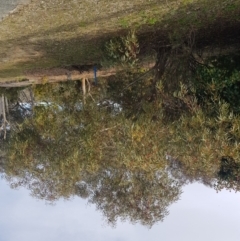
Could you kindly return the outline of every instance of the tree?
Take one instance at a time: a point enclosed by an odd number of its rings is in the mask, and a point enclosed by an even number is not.
[[[168,214],[168,206],[179,199],[181,192],[181,186],[178,181],[170,178],[167,173],[163,170],[149,172],[143,171],[139,168],[139,170],[130,171],[123,166],[119,165],[119,167],[114,166],[106,166],[94,175],[86,175],[86,179],[84,178],[86,185],[87,192],[90,193],[89,198],[90,202],[96,205],[98,209],[102,212],[110,224],[114,225],[118,219],[124,220],[128,220],[134,223],[138,222],[142,224],[150,227],[159,221],[163,221],[164,217]]]
[[[219,177],[218,181],[215,186],[217,190],[220,190],[224,188],[227,189],[231,190],[240,191],[240,164],[235,162],[235,160],[231,157],[227,156],[223,156],[221,160],[221,165],[220,169],[218,173],[218,177]]]

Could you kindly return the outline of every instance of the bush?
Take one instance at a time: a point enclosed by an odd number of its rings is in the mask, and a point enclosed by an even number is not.
[[[240,92],[240,68],[236,63],[238,58],[240,61],[240,56],[223,56],[209,60],[211,67],[206,67],[204,66],[199,68],[197,72],[196,90],[197,90],[198,99],[202,104],[210,100],[211,103],[219,98],[224,101],[228,103],[230,107],[230,109],[236,113],[240,113],[240,98],[239,100]]]
[[[114,63],[119,63],[123,64],[134,65],[137,63],[138,59],[137,57],[139,53],[139,45],[137,37],[135,31],[130,31],[126,36],[120,37],[115,38],[108,41],[105,45],[105,50],[107,57],[108,61],[112,61]]]

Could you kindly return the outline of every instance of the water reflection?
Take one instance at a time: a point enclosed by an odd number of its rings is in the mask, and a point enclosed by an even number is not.
[[[172,82],[175,70],[180,63],[176,62],[177,56],[167,48],[162,59],[158,57],[156,65],[151,69],[131,68],[109,77],[99,79],[97,87],[87,79],[50,84],[34,85],[27,88],[1,89],[1,135],[1,174],[13,188],[26,187],[34,197],[52,202],[62,198],[68,199],[74,196],[78,196],[95,205],[104,215],[109,224],[115,225],[119,219],[142,224],[150,227],[167,217],[169,205],[179,200],[183,186],[190,183],[199,182],[218,191],[226,188],[232,190],[239,191],[240,184],[239,143],[239,134],[240,126],[238,98],[239,94],[239,67],[236,62],[238,55],[210,57],[205,64],[196,64],[186,71]]]
[[[207,188],[200,184],[195,184],[187,186],[183,189],[183,193],[180,200],[170,207],[170,214],[163,223],[159,223],[153,226],[150,230],[139,225],[132,225],[127,222],[118,222],[114,229],[108,226],[104,225],[101,214],[95,211],[94,205],[87,205],[87,201],[79,198],[75,198],[68,201],[59,200],[54,206],[49,205],[31,198],[26,190],[22,188],[19,190],[11,190],[5,182],[1,181],[0,186],[2,199],[0,199],[2,223],[0,223],[1,237],[4,240],[14,241],[21,237],[26,241],[35,239],[36,241],[45,240],[68,240],[73,241],[81,237],[82,240],[129,240],[146,240],[146,238],[153,240],[158,240],[160,235],[167,241],[178,240],[183,241],[198,240],[196,241],[216,239],[222,241],[230,237],[232,241],[237,241],[239,238],[239,203],[240,197],[238,193],[223,191],[216,195],[215,190]]]

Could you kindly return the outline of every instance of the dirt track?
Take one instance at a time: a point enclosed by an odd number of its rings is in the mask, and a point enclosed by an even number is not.
[[[17,82],[10,82],[2,83],[1,82],[0,87],[21,87],[36,84],[56,83],[57,82],[72,80],[78,80],[84,78],[93,78],[93,72],[85,73],[80,74],[76,72],[67,72],[65,69],[65,74],[55,75],[50,76],[44,75],[27,75],[25,81]],[[114,69],[110,69],[112,70],[104,71],[98,71],[98,77],[105,77],[116,74],[116,70]]]
[[[77,80],[85,78],[92,79],[94,78],[94,74],[93,71],[78,73],[80,72],[75,70],[73,71],[69,71],[68,69],[62,68],[55,68],[53,69],[48,69],[36,71],[32,73],[28,73],[24,78],[26,80],[17,82],[18,81],[5,80],[5,83],[0,83],[0,87],[22,87],[31,85],[36,84],[41,84],[52,83]],[[121,68],[109,68],[111,69],[101,70],[97,71],[97,77],[107,77],[113,75],[114,75],[119,71],[121,71]],[[155,63],[153,62],[151,63],[146,64],[142,67],[147,68],[151,68],[153,67]]]

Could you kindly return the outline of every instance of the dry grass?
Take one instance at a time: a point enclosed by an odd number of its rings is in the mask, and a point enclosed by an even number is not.
[[[0,23],[0,81],[7,77],[15,78],[15,77],[24,76],[26,70],[32,69],[54,67],[75,64],[98,63],[101,59],[103,54],[102,50],[102,46],[105,40],[111,37],[119,34],[130,28],[135,28],[140,33],[158,30],[158,35],[162,31],[168,34],[169,40],[178,42],[189,30],[197,30],[215,21],[220,18],[239,22],[239,18],[240,0],[234,0],[150,0],[59,0],[50,0],[46,1],[38,0],[33,0],[29,4],[10,16]]]

